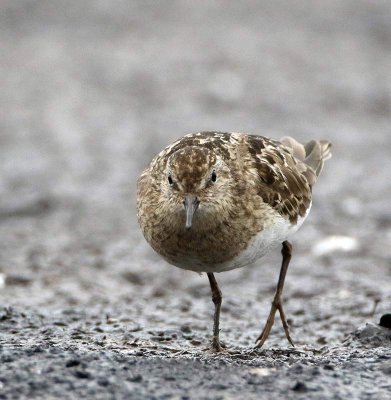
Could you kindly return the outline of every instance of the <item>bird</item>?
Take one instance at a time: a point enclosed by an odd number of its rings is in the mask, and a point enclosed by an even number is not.
[[[312,189],[326,161],[331,157],[331,142],[324,140],[311,140],[303,144],[289,136],[276,140],[263,136],[245,133],[208,131],[188,134],[169,145],[158,154],[141,174],[137,182],[137,218],[145,239],[155,251],[170,264],[182,269],[207,274],[214,304],[213,330],[211,351],[219,352],[223,350],[220,340],[220,313],[222,302],[222,294],[214,274],[251,265],[273,248],[281,244],[282,261],[277,286],[266,323],[255,343],[258,348],[262,347],[269,335],[274,322],[276,312],[279,312],[286,338],[294,347],[281,298],[286,275],[292,255],[292,246],[289,240],[291,235],[298,230],[308,215],[312,204]]]

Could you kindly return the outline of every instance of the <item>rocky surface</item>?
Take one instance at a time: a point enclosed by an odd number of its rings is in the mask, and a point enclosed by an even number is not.
[[[391,274],[390,150],[391,76],[391,5],[382,1],[205,2],[93,1],[5,1],[0,6],[0,304],[0,398],[45,398],[224,399],[240,398],[389,399],[391,392],[390,328],[378,325],[381,316],[390,312]],[[213,309],[206,277],[169,267],[146,245],[137,226],[135,214],[135,184],[140,171],[161,148],[186,132],[215,129],[252,132],[274,137],[290,134],[301,140],[324,137],[334,142],[333,154],[315,188],[313,209],[304,227],[293,237],[294,255],[287,278],[284,299],[296,347],[289,347],[278,319],[263,350],[252,348],[267,316],[278,274],[280,258],[278,249],[255,266],[217,275],[223,294],[221,337],[227,351],[218,355],[208,352]]]

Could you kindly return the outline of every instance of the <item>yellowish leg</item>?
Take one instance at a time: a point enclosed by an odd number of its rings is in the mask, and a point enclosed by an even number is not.
[[[288,322],[287,324],[285,313],[282,305],[281,298],[283,288],[284,284],[285,278],[292,255],[292,245],[287,241],[282,242],[282,248],[281,252],[283,258],[278,282],[277,287],[268,318],[265,326],[262,332],[256,341],[257,345],[255,346],[261,348],[265,342],[269,335],[271,330],[274,323],[276,311],[279,311],[286,337],[290,344],[294,347],[294,344],[290,336]]]
[[[222,351],[222,348],[220,344],[219,337],[219,324],[220,312],[222,300],[222,294],[219,288],[216,280],[213,273],[207,273],[212,293],[212,300],[215,306],[214,319],[213,327],[212,350],[218,352]]]

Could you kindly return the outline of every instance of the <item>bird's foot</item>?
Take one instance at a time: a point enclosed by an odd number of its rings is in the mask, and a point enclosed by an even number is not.
[[[211,351],[215,353],[218,353],[223,351],[223,348],[220,343],[219,338],[218,336],[213,336],[212,341]]]
[[[286,337],[290,344],[294,347],[294,344],[291,338],[289,331],[289,326],[287,322],[284,310],[280,298],[275,298],[272,303],[272,306],[266,323],[264,328],[262,332],[259,336],[256,341],[256,347],[261,348],[265,342],[269,335],[271,330],[274,323],[276,311],[279,310],[280,316],[283,326]]]

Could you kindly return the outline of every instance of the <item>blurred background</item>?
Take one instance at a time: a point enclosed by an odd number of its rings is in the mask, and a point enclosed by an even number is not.
[[[107,1],[1,0],[0,7],[0,300],[3,305],[37,308],[43,312],[71,307],[124,315],[140,326],[139,336],[149,336],[141,327],[175,327],[182,323],[199,324],[201,338],[205,338],[211,326],[212,309],[207,278],[166,265],[149,247],[141,235],[136,219],[135,197],[137,177],[157,152],[183,134],[203,130],[247,132],[277,138],[289,134],[302,141],[319,138],[333,141],[333,154],[315,188],[312,213],[294,240],[295,253],[286,284],[286,307],[300,344],[337,339],[369,319],[374,302],[380,301],[375,319],[389,308],[390,295],[391,233],[390,195],[391,147],[391,4],[387,1],[348,0],[310,1]],[[278,250],[253,267],[218,275],[224,295],[222,336],[224,340],[246,345],[253,342],[266,318],[279,270],[280,258]],[[274,340],[283,338],[283,332],[276,328]]]

